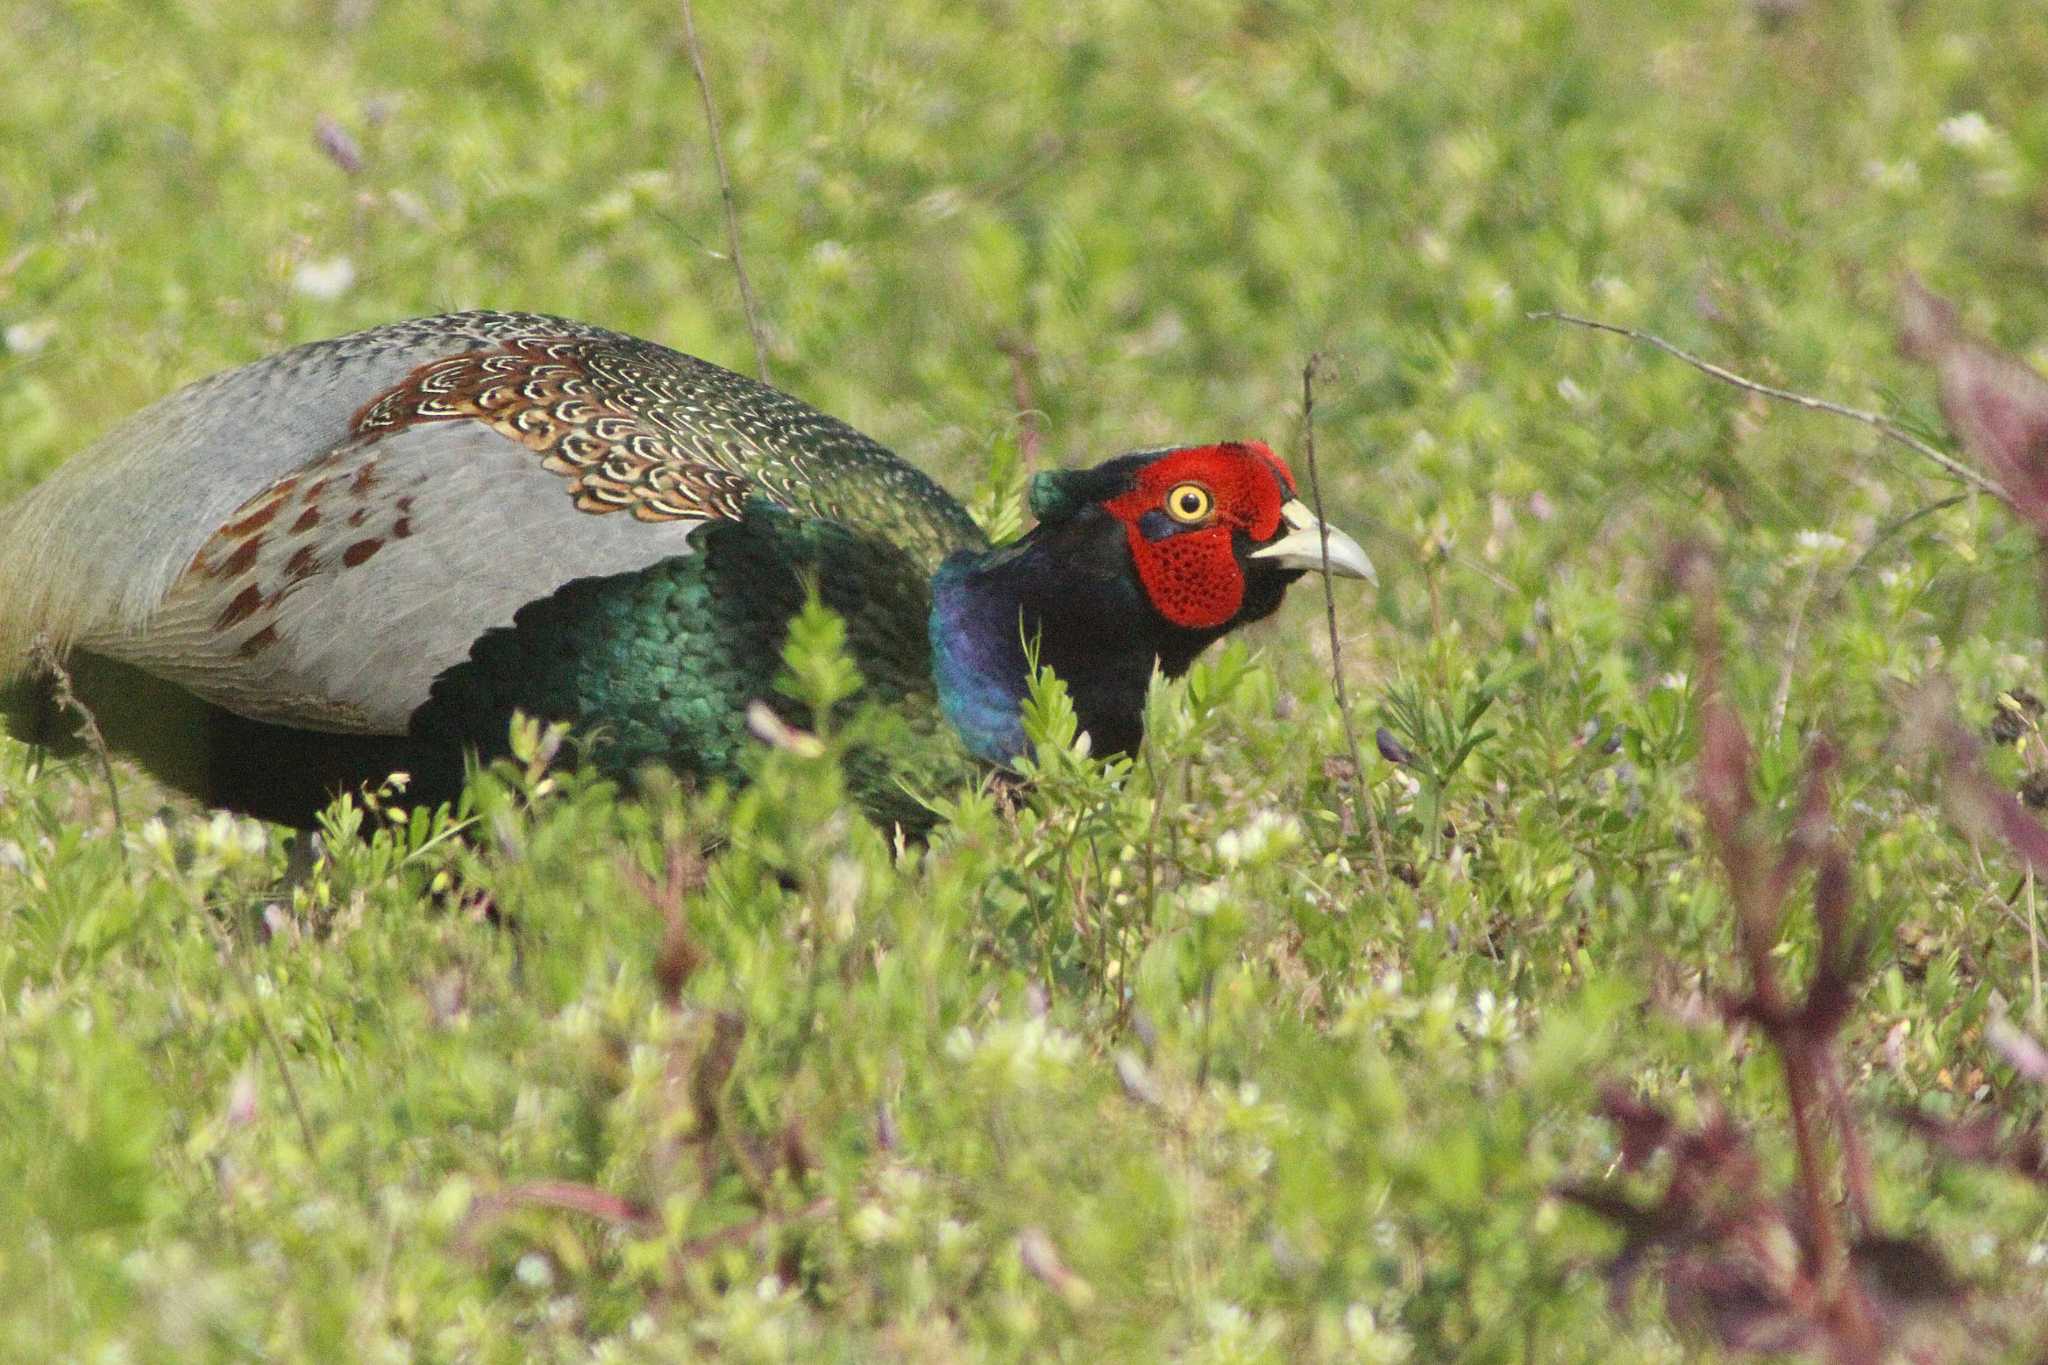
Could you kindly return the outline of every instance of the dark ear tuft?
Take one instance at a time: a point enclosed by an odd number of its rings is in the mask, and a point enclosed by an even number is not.
[[[1090,471],[1056,470],[1036,473],[1031,478],[1028,491],[1029,505],[1034,516],[1041,521],[1058,521],[1071,516],[1078,507],[1091,500]]]
[[[1146,451],[1125,455],[1088,469],[1066,469],[1046,471],[1034,474],[1029,483],[1028,498],[1032,513],[1041,522],[1060,521],[1071,517],[1089,505],[1098,504],[1129,490],[1137,471],[1160,452]]]

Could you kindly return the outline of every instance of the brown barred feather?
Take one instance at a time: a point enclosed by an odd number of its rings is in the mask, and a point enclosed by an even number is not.
[[[663,420],[645,372],[619,363],[614,348],[586,337],[516,336],[493,349],[461,354],[426,363],[355,413],[350,430],[362,440],[427,422],[476,419],[540,455],[542,467],[563,477],[578,509],[598,514],[626,511],[641,521],[739,519],[746,499],[760,492],[754,481],[725,461],[717,447],[701,440],[685,450],[681,426]]]

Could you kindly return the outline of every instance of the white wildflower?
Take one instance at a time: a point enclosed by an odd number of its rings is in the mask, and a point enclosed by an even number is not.
[[[1973,152],[1986,150],[1998,139],[1999,133],[1979,111],[1970,110],[1943,120],[1937,125],[1937,136],[1945,144],[1962,151]]]
[[[1005,1020],[992,1025],[978,1037],[962,1027],[949,1034],[946,1043],[947,1054],[979,1074],[1015,1089],[1028,1089],[1054,1082],[1068,1071],[1081,1051],[1078,1039],[1051,1024],[1041,1015],[1017,1020]]]
[[[345,257],[333,257],[326,259],[301,263],[293,272],[291,286],[294,292],[316,300],[329,301],[340,298],[354,286],[356,271],[352,261]]]
[[[1841,536],[1821,530],[1808,529],[1799,531],[1794,537],[1795,543],[1800,549],[1811,552],[1833,553],[1847,548],[1847,541]]]
[[[32,355],[42,350],[57,335],[58,325],[55,319],[46,317],[10,324],[0,335],[9,353],[20,355]]]
[[[1347,1345],[1355,1353],[1353,1358],[1378,1364],[1407,1360],[1411,1352],[1411,1342],[1397,1329],[1389,1330],[1380,1326],[1372,1309],[1363,1303],[1352,1303],[1345,1312],[1343,1322]]]
[[[1634,301],[1635,292],[1626,280],[1616,276],[1602,275],[1593,279],[1590,288],[1595,297],[1605,305],[1625,305]]]
[[[1250,821],[1237,829],[1226,831],[1216,839],[1216,852],[1226,866],[1255,864],[1298,846],[1302,839],[1301,825],[1296,817],[1268,808],[1256,812]]]
[[[857,911],[864,893],[866,877],[864,869],[857,861],[843,855],[835,855],[828,868],[826,894],[826,922],[834,937],[843,941],[853,935],[857,922]]]
[[[849,1222],[848,1232],[858,1242],[867,1246],[878,1246],[898,1239],[903,1229],[902,1221],[878,1203],[871,1202],[861,1205]]]

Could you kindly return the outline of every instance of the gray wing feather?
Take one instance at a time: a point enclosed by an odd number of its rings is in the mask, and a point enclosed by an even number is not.
[[[555,318],[479,312],[399,323],[300,347],[190,385],[134,415],[0,513],[0,677],[14,670],[31,641],[41,635],[59,650],[88,635],[135,629],[154,612],[204,543],[245,500],[344,441],[356,410],[426,361],[493,344],[501,336],[539,328],[556,335],[610,336],[606,330]]]
[[[441,672],[467,658],[472,643],[489,628],[510,624],[519,608],[577,579],[629,572],[690,551],[688,538],[702,521],[642,522],[624,514],[594,515],[577,509],[561,478],[543,469],[528,450],[480,424],[463,421],[424,425],[343,449],[353,459],[321,467],[343,485],[367,470],[371,516],[359,521],[331,514],[301,536],[272,536],[245,570],[230,577],[185,575],[156,610],[135,626],[89,632],[78,642],[181,683],[203,697],[254,718],[320,729],[365,733],[401,733]],[[229,604],[253,586],[265,602],[225,631],[216,625]],[[294,577],[283,568],[306,551],[319,569]],[[364,544],[377,547],[359,562],[346,562],[343,551]],[[394,532],[402,499],[407,534]]]

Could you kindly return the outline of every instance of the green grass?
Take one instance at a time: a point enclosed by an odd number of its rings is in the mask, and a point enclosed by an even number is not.
[[[1659,579],[1675,537],[1705,542],[1721,563],[1731,694],[1757,740],[1764,802],[1787,809],[1816,736],[1846,755],[1836,802],[1875,968],[1842,1045],[1873,1140],[1885,1228],[1922,1232],[2020,1323],[2042,1316],[2048,1200],[2011,1178],[1935,1162],[1884,1111],[2044,1107],[1982,1038],[1994,1018],[2041,1023],[2043,1000],[2015,865],[1951,821],[1931,772],[1897,738],[1909,689],[1940,682],[1976,728],[2002,688],[2048,693],[2033,543],[1985,499],[1894,525],[1953,486],[1862,427],[1752,401],[1656,354],[1524,316],[1555,307],[1644,326],[1753,375],[1939,427],[1930,385],[1892,346],[1896,273],[1915,268],[2007,347],[2047,356],[2048,11],[1991,1],[1813,3],[1781,22],[1738,3],[896,3],[849,8],[777,3],[699,7],[777,381],[973,494],[1016,453],[1010,345],[1028,341],[1048,460],[1080,464],[1161,440],[1253,435],[1297,453],[1302,362],[1329,351],[1316,435],[1331,518],[1365,540],[1385,580],[1375,596],[1337,585],[1346,672],[1363,733],[1385,724],[1426,763],[1365,762],[1398,877],[1383,877],[1341,798],[1348,769],[1315,586],[1155,699],[1148,752],[1121,783],[1060,757],[1017,811],[968,793],[928,849],[898,849],[842,808],[836,757],[773,753],[746,794],[688,800],[660,784],[636,801],[534,761],[479,784],[468,839],[427,817],[349,807],[321,876],[280,902],[278,842],[123,776],[124,831],[89,768],[42,768],[0,741],[0,1355],[12,1359],[1057,1359],[1590,1361],[1687,1358],[1651,1292],[1615,1318],[1598,1271],[1617,1235],[1550,1193],[1616,1161],[1595,1092],[1616,1077],[1687,1114],[1720,1100],[1760,1134],[1774,1179],[1791,1170],[1775,1059],[1700,1004],[1740,985],[1727,907],[1690,795],[1698,739],[1688,612]],[[482,304],[567,312],[752,368],[675,7],[13,1],[0,96],[0,496],[175,384],[287,344],[405,315]],[[622,1222],[534,1201],[538,1181],[608,1192],[643,1216]],[[687,874],[673,909],[700,963],[683,972],[654,886],[671,856]],[[362,147],[350,176],[314,140],[326,114]]]

